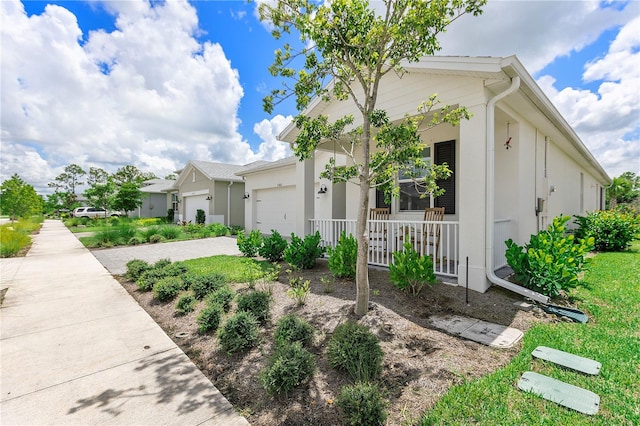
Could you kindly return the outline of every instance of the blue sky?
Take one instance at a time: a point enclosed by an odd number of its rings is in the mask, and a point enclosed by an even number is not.
[[[70,163],[104,168],[110,172],[128,163],[163,176],[183,166],[189,158],[242,164],[259,159],[276,160],[289,154],[287,146],[275,139],[295,112],[292,102],[279,106],[272,116],[262,111],[262,97],[281,82],[268,74],[274,50],[282,45],[256,17],[256,4],[242,1],[197,1],[175,0],[166,2],[139,0],[111,1],[36,1],[2,0],[0,4],[2,47],[2,156],[0,180],[17,173],[41,192],[48,192],[47,184]],[[640,2],[558,1],[490,1],[479,19],[467,15],[452,25],[442,38],[442,54],[472,56],[518,56],[533,77],[612,177],[626,171],[640,172]]]

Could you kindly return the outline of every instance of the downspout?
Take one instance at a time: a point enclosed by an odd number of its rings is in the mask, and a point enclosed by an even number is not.
[[[488,101],[486,109],[486,137],[487,145],[486,168],[486,215],[485,232],[486,244],[485,263],[486,277],[491,283],[502,287],[541,303],[547,304],[549,300],[548,297],[502,279],[495,275],[493,261],[494,236],[495,192],[495,106],[497,102],[508,96],[518,90],[520,86],[520,77],[517,76],[512,78],[511,85],[508,89],[496,95]]]
[[[230,226],[230,220],[231,202],[231,186],[232,186],[234,182],[230,180],[227,190],[227,226]]]

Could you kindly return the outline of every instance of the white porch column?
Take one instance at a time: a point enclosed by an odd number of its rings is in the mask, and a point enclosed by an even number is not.
[[[296,200],[293,202],[296,202],[296,235],[302,238],[309,232],[309,220],[313,218],[315,197],[314,186],[315,166],[314,168],[315,156],[314,154],[311,159],[296,162]]]
[[[476,106],[467,108],[473,115],[472,119],[460,122],[459,162],[457,166],[459,185],[458,207],[460,260],[458,274],[458,283],[462,286],[466,286],[466,258],[469,257],[469,288],[483,293],[491,286],[485,275],[485,210],[486,195],[485,190],[486,172],[485,168],[486,160],[486,144],[485,137],[486,107],[483,103]]]

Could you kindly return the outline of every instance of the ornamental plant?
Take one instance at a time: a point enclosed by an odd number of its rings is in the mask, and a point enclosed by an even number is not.
[[[575,221],[579,226],[575,233],[576,237],[594,237],[594,242],[595,250],[602,251],[622,251],[629,247],[632,241],[640,236],[640,217],[631,213],[626,213],[608,210],[610,211],[599,211],[589,212],[586,217],[580,216],[575,216]]]
[[[588,260],[585,256],[594,248],[594,237],[574,239],[574,235],[566,234],[566,224],[570,216],[557,216],[547,229],[531,236],[529,243],[522,247],[518,245],[510,239],[505,242],[507,246],[506,256],[507,262],[514,271],[517,279],[523,286],[550,297],[558,297],[562,290],[576,287],[579,283],[578,275],[584,271]]]
[[[314,331],[313,327],[305,320],[294,314],[288,314],[280,319],[277,323],[275,332],[274,333],[274,339],[276,342],[277,346],[287,345],[295,342],[299,342],[304,346],[308,345],[312,340]]]
[[[247,350],[257,345],[259,341],[259,331],[258,322],[254,316],[248,312],[238,312],[227,320],[220,331],[219,336],[219,341],[223,350],[229,354]]]
[[[334,368],[339,370],[346,371],[355,382],[364,381],[370,381],[378,378],[382,371],[382,367],[383,353],[377,337],[365,326],[353,321],[348,321],[336,327],[327,347],[327,354],[330,365]]]
[[[260,374],[260,381],[269,394],[285,394],[297,387],[308,382],[313,375],[316,366],[314,356],[298,342],[294,342],[278,347],[275,353],[270,359],[268,365]]]
[[[262,236],[259,230],[252,230],[248,235],[243,232],[239,232],[237,236],[237,245],[240,251],[244,256],[249,257],[255,257],[258,253],[259,249],[262,245]]]
[[[315,234],[310,234],[305,236],[304,240],[292,233],[291,236],[291,242],[288,247],[284,250],[284,260],[292,267],[296,269],[310,269],[315,267],[316,259],[324,255],[325,248],[320,245],[321,239],[320,233],[317,230]]]
[[[433,263],[430,256],[421,256],[408,241],[404,243],[403,250],[393,253],[393,263],[389,264],[390,277],[391,281],[402,291],[409,292],[413,295],[418,295],[425,285],[430,285],[436,283],[436,277],[433,270]]]
[[[345,231],[342,231],[338,243],[335,248],[328,248],[328,253],[329,257],[328,264],[330,270],[335,277],[340,278],[354,279],[356,275],[357,252],[358,248],[356,239],[350,234],[347,236]]]
[[[271,230],[271,235],[264,237],[263,241],[263,245],[258,249],[258,253],[263,257],[272,262],[280,261],[283,257],[284,252],[288,245],[287,241],[275,230]]]
[[[376,426],[385,424],[387,415],[384,401],[377,385],[370,383],[360,382],[353,385],[348,385],[341,388],[336,400],[336,404],[344,414],[348,424],[353,426],[366,425]]]

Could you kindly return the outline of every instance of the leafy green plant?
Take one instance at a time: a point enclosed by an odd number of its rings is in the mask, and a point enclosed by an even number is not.
[[[243,351],[256,346],[259,340],[259,333],[258,322],[254,316],[248,312],[238,312],[228,319],[220,331],[219,336],[219,341],[223,350],[229,354]]]
[[[224,286],[213,292],[207,295],[205,299],[206,304],[217,304],[222,307],[225,312],[227,312],[230,310],[232,301],[235,297],[235,292],[232,288],[225,284]]]
[[[167,211],[166,221],[171,224],[174,223],[175,217],[175,212],[173,208],[169,208]]]
[[[307,296],[310,292],[310,280],[303,280],[300,278],[292,278],[290,282],[290,288],[286,291],[286,295],[291,298],[295,300],[297,305],[300,306],[305,305]]]
[[[530,242],[523,247],[519,246],[510,239],[505,242],[507,246],[506,256],[507,262],[514,271],[517,279],[523,286],[551,297],[557,297],[561,290],[572,288],[579,284],[578,276],[586,267],[587,260],[585,256],[594,248],[594,238],[590,237],[576,241],[573,235],[567,235],[565,224],[571,218],[567,216],[557,216],[547,229],[531,236]]]
[[[247,235],[243,232],[237,234],[237,245],[240,251],[244,256],[249,257],[255,257],[258,253],[259,249],[262,244],[262,236],[259,230],[253,230]]]
[[[154,268],[157,269],[162,269],[167,266],[171,264],[171,260],[167,258],[163,258],[156,261],[153,265]]]
[[[313,327],[305,320],[294,314],[288,314],[280,319],[277,323],[273,338],[278,346],[286,345],[291,343],[298,342],[305,346],[307,346],[312,340],[314,331]]]
[[[430,256],[421,256],[408,241],[404,243],[402,251],[393,252],[393,263],[389,264],[390,279],[400,290],[408,292],[410,291],[412,295],[418,295],[425,285],[436,283],[436,277],[433,270],[433,263]]]
[[[327,252],[329,256],[328,263],[329,268],[335,277],[342,278],[354,279],[356,274],[357,248],[357,240],[350,234],[347,236],[345,231],[342,231],[338,243],[335,248],[328,248]]]
[[[593,237],[595,250],[600,251],[622,251],[628,248],[633,240],[639,237],[640,231],[640,217],[633,214],[618,212],[620,211],[595,211],[588,213],[586,217],[580,216],[575,216],[575,221],[579,226],[575,233],[576,238],[586,238]]]
[[[336,404],[346,417],[347,423],[353,426],[367,425],[374,426],[385,424],[387,415],[385,404],[377,385],[370,383],[360,382],[353,385],[348,385],[341,388],[336,400]]]
[[[193,291],[194,295],[198,300],[202,300],[209,294],[218,290],[223,287],[227,280],[223,274],[215,272],[204,274],[198,274],[190,273],[185,276],[185,281],[188,287]]]
[[[260,291],[251,291],[251,292],[238,296],[237,305],[238,312],[248,312],[252,314],[259,323],[264,324],[268,319],[270,315],[270,296],[268,293]]]
[[[244,232],[244,227],[243,227],[239,225],[230,225],[229,227],[230,235],[237,235],[243,232]]]
[[[201,209],[197,209],[196,212],[196,223],[199,224],[204,224],[206,220],[205,211]]]
[[[145,239],[139,236],[135,236],[131,238],[130,238],[127,244],[133,246],[143,244],[147,242]]]
[[[162,267],[164,273],[168,276],[182,276],[188,272],[188,268],[182,261],[177,261],[172,263],[167,264]]]
[[[258,253],[263,257],[272,262],[280,261],[283,257],[284,252],[288,245],[287,241],[275,230],[271,230],[271,235],[264,237],[263,241],[263,245],[259,248]]]
[[[310,269],[315,266],[316,260],[324,254],[325,248],[320,245],[321,238],[320,233],[316,231],[316,233],[305,236],[304,241],[293,233],[291,235],[291,242],[285,250],[284,253],[284,260],[291,266],[297,269]]]
[[[207,224],[206,228],[210,233],[212,235],[216,237],[229,235],[230,233],[229,227],[226,226],[220,223],[212,223],[208,225]]]
[[[330,365],[334,368],[347,372],[354,381],[370,381],[379,377],[382,370],[383,353],[379,344],[378,338],[370,332],[368,328],[353,321],[348,321],[336,327],[327,347],[327,354]]]
[[[29,235],[15,230],[7,226],[3,226],[0,232],[0,257],[12,257],[19,253],[21,249],[31,244],[31,239]]]
[[[171,240],[179,238],[181,234],[181,230],[179,226],[173,225],[164,225],[157,228],[158,232],[161,236],[167,240]]]
[[[204,333],[211,331],[215,331],[219,328],[222,317],[224,313],[223,309],[220,305],[216,304],[207,304],[198,315],[196,320],[198,327],[199,332]]]
[[[165,241],[165,239],[162,235],[158,234],[153,234],[149,239],[149,243],[156,244],[156,243],[160,243]]]
[[[260,374],[260,381],[269,394],[285,394],[297,387],[309,381],[315,370],[315,360],[312,354],[307,350],[298,342],[294,342],[277,348],[274,355],[270,359],[267,366]]]
[[[127,270],[125,275],[128,280],[135,281],[145,272],[153,267],[147,262],[143,260],[138,259],[134,259],[127,262],[126,265]]]
[[[177,312],[181,315],[185,315],[193,311],[198,301],[191,292],[186,292],[179,297],[176,303],[175,307]]]
[[[184,284],[183,280],[179,277],[175,276],[167,276],[157,281],[153,286],[154,297],[163,302],[170,300],[176,297],[184,288]]]
[[[334,291],[335,281],[332,277],[321,276],[320,279],[324,293],[331,293]]]

